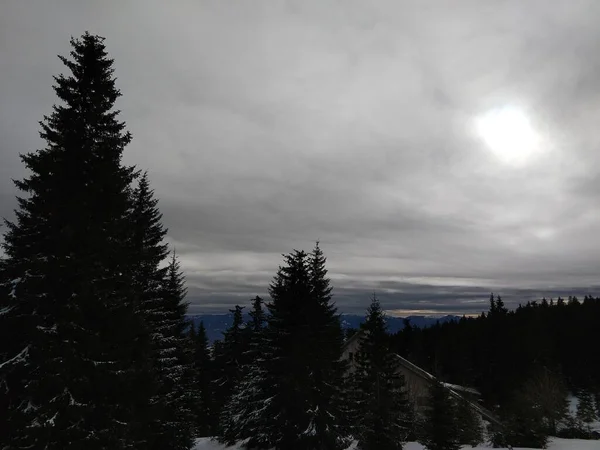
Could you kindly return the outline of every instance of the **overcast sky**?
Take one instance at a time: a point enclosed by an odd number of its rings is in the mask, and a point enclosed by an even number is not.
[[[87,31],[106,37],[107,50],[115,60],[117,83],[123,94],[118,106],[135,139],[126,151],[125,162],[148,170],[170,235],[186,274],[192,313],[222,311],[257,294],[264,294],[284,254],[295,248],[309,250],[318,238],[326,254],[339,308],[344,312],[363,312],[375,290],[386,309],[399,313],[472,313],[486,309],[490,290],[502,294],[509,304],[541,295],[597,293],[600,282],[600,3],[596,0],[461,1],[417,0],[321,0],[65,1],[1,0],[0,5],[0,216],[12,217],[17,193],[10,180],[26,175],[17,155],[42,147],[38,123],[55,102],[52,76],[65,71],[56,55],[69,53],[69,38]],[[476,125],[480,118],[500,107],[525,115],[536,135],[536,151],[518,165],[492,150]]]

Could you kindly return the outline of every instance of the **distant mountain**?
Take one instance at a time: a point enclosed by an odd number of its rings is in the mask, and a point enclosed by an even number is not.
[[[207,337],[211,343],[222,338],[222,333],[232,324],[232,314],[205,314],[201,315],[187,316],[193,323],[197,327],[202,320],[207,332]],[[438,322],[443,323],[454,320],[460,320],[459,316],[448,315],[440,317],[420,316],[407,316],[413,326],[420,328],[424,328],[432,326]],[[342,326],[344,329],[353,328],[358,328],[365,319],[363,315],[346,314],[342,314]],[[386,317],[389,333],[395,333],[404,328],[403,318],[390,316]],[[247,321],[251,318],[246,314],[243,319]]]

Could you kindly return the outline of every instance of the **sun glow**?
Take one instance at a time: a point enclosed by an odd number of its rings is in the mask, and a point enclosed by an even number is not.
[[[506,107],[492,110],[477,119],[476,126],[478,134],[496,157],[504,163],[518,166],[527,164],[541,149],[540,137],[532,126],[528,117],[522,110],[512,107]]]

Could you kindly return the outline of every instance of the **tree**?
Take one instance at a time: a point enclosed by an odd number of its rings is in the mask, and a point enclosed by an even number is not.
[[[244,351],[240,362],[241,366],[240,368],[243,377],[261,351],[261,345],[263,337],[263,333],[267,318],[263,306],[263,300],[260,296],[256,296],[252,301],[252,308],[249,314],[250,318],[244,329],[243,344]]]
[[[185,332],[188,325],[185,315],[189,304],[184,301],[187,290],[184,286],[184,278],[175,254],[173,254],[162,283],[160,302],[157,308],[153,308],[153,342],[156,358],[156,365],[160,386],[158,393],[154,398],[154,406],[157,411],[153,425],[154,442],[152,448],[161,449],[188,450],[194,445],[195,414],[197,398],[195,386],[195,374],[192,357]]]
[[[389,350],[387,330],[384,314],[377,299],[374,295],[368,311],[366,321],[362,326],[359,349],[355,357],[356,365],[353,375],[353,407],[352,417],[354,436],[358,441],[358,448],[365,450],[396,450],[401,449],[411,430],[411,408],[405,390],[405,382],[402,374],[397,371],[398,364],[393,353]]]
[[[260,333],[263,329],[266,323],[267,318],[264,310],[262,306],[263,304],[263,300],[260,296],[256,296],[252,301],[252,309],[249,314],[251,319],[246,329],[252,330],[253,333]]]
[[[456,401],[456,408],[455,417],[457,418],[458,432],[458,442],[463,445],[470,445],[474,447],[480,444],[483,440],[483,425],[479,415],[475,412],[473,408],[466,399],[462,398]]]
[[[595,421],[597,417],[594,405],[594,400],[592,394],[586,390],[582,390],[578,395],[578,402],[576,415],[577,419],[587,426],[589,432],[590,429],[590,424]]]
[[[346,395],[343,389],[343,381],[347,366],[345,362],[341,360],[344,337],[340,317],[332,300],[332,289],[326,266],[327,260],[318,241],[307,258],[308,268],[308,280],[310,287],[309,307],[314,301],[315,310],[310,321],[311,331],[308,343],[319,349],[311,358],[310,384],[312,389],[309,427],[314,429],[311,439],[315,448],[332,449],[345,444],[345,421],[342,402]]]
[[[175,253],[167,266],[160,266],[165,262],[168,255],[168,249],[164,241],[167,232],[161,223],[162,215],[158,208],[158,201],[154,196],[147,173],[143,173],[137,186],[133,191],[133,205],[130,220],[131,250],[134,260],[134,288],[139,298],[140,311],[145,317],[150,327],[154,365],[158,386],[158,390],[152,398],[152,447],[158,449],[189,449],[193,443],[193,429],[195,421],[193,415],[192,392],[194,379],[192,355],[185,334],[188,323],[185,315],[188,305],[185,301],[186,290],[184,286],[184,280]]]
[[[530,398],[528,398],[526,390],[523,388],[516,391],[511,400],[506,406],[503,419],[505,426],[504,433],[506,442],[514,447],[539,448],[545,448],[548,440],[548,428],[544,418],[543,411],[541,405]]]
[[[430,387],[427,408],[424,415],[424,420],[423,435],[420,442],[430,450],[456,450],[460,448],[459,435],[459,429],[455,414],[456,405],[447,388],[443,386],[441,382],[435,380]]]
[[[236,305],[233,309],[229,310],[233,317],[232,325],[223,333],[223,338],[222,345],[215,347],[215,362],[214,399],[215,414],[219,416],[223,407],[229,400],[235,386],[238,382],[241,376],[244,359],[244,355],[247,349],[247,336],[244,329],[243,311],[243,307]]]
[[[265,394],[264,382],[267,378],[264,369],[264,353],[262,347],[264,343],[264,329],[266,317],[262,306],[263,300],[257,295],[252,302],[252,309],[249,314],[251,319],[246,325],[245,330],[247,334],[248,348],[246,352],[239,382],[233,388],[233,392],[221,411],[218,441],[228,445],[232,445],[249,437],[250,432],[254,439],[254,446],[259,446],[263,443],[259,435],[259,425],[257,421],[260,411],[268,399]]]
[[[238,424],[234,434],[221,436],[222,442],[235,442],[244,441],[247,448],[306,449],[339,449],[343,443],[340,425],[342,421],[338,410],[340,406],[336,398],[337,362],[341,353],[341,331],[335,309],[331,307],[329,285],[323,265],[325,260],[315,252],[311,258],[303,251],[296,251],[284,256],[285,265],[280,267],[269,289],[272,302],[267,305],[269,312],[268,323],[263,333],[261,350],[262,354],[242,381],[241,388],[236,390],[222,420],[228,430],[232,424]],[[331,398],[326,398],[327,393],[332,393]]]
[[[568,412],[567,393],[560,376],[552,372],[546,368],[541,368],[528,380],[523,391],[526,399],[530,404],[538,406],[541,415],[547,427],[547,434],[556,436],[558,423],[565,418]]]
[[[8,408],[1,427],[0,445],[15,448],[75,449],[128,448],[141,446],[147,440],[144,415],[155,386],[152,371],[148,371],[151,354],[149,334],[134,287],[135,259],[130,250],[131,183],[137,175],[134,169],[121,164],[122,152],[131,139],[113,106],[121,93],[116,89],[111,59],[107,56],[103,38],[86,33],[79,39],[71,39],[71,59],[59,57],[72,74],[56,76],[54,89],[61,102],[41,123],[41,136],[46,142],[46,148],[20,156],[31,175],[14,184],[27,196],[19,197],[15,222],[8,222],[3,245],[6,257],[0,268],[2,326],[9,330],[12,339],[1,344],[0,381],[3,401]]]
[[[196,403],[197,427],[197,435],[201,437],[210,436],[216,429],[217,423],[214,412],[214,399],[212,382],[213,378],[213,366],[210,353],[208,340],[204,323],[201,321],[195,334],[193,343],[194,349],[194,365],[196,376],[196,391],[199,392],[199,399]]]

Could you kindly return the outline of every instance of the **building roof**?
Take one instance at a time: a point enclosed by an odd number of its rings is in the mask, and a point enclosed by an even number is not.
[[[502,426],[502,424],[498,418],[488,410],[464,397],[459,392],[478,396],[482,395],[476,389],[448,383],[440,383],[446,388],[447,388],[452,396],[458,399],[466,401],[471,407],[477,411],[486,419],[495,424]],[[430,383],[437,381],[436,377],[396,353],[393,353],[400,365]],[[355,334],[348,339],[344,344],[344,349],[360,337],[364,330],[358,330]]]

